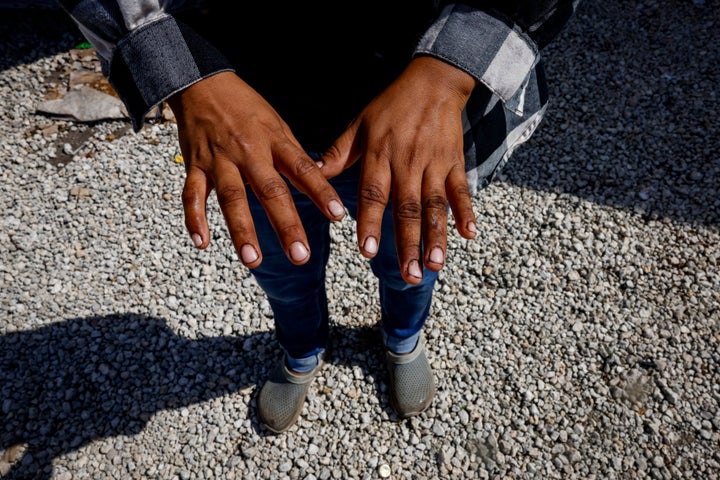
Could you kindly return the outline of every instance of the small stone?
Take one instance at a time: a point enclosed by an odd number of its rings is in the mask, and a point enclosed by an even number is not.
[[[43,136],[44,137],[48,139],[51,138],[59,132],[59,129],[57,124],[53,124],[49,126],[42,129],[41,132]]]
[[[464,410],[460,410],[458,414],[460,421],[462,425],[467,425],[469,422],[469,415],[467,411],[463,409]]]

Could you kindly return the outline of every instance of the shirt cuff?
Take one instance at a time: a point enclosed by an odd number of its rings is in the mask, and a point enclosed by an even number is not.
[[[463,5],[451,4],[444,9],[439,17],[424,34],[415,50],[415,56],[425,54],[444,60],[469,73],[496,95],[505,103],[509,101],[524,87],[530,74],[539,60],[538,48],[534,41],[513,24],[499,16]]]
[[[108,77],[111,84],[127,107],[135,131],[139,131],[142,127],[145,115],[151,108],[165,100],[173,94],[207,77],[222,71],[232,70],[230,63],[217,49],[186,25],[171,16],[165,16],[160,19],[132,31],[117,44],[109,66]]]

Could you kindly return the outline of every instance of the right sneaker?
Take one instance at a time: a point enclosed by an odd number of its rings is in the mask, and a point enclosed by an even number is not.
[[[436,389],[434,376],[425,353],[425,346],[424,335],[421,335],[413,351],[406,354],[396,354],[389,350],[386,350],[389,378],[390,402],[396,413],[402,418],[406,418],[417,415],[427,409],[433,399]]]
[[[294,424],[301,412],[310,386],[314,378],[325,363],[324,359],[320,360],[318,364],[312,371],[305,373],[295,373],[289,370],[283,356],[282,360],[273,370],[261,390],[258,399],[258,412],[260,420],[264,423],[267,428],[276,433],[281,433],[287,430]]]

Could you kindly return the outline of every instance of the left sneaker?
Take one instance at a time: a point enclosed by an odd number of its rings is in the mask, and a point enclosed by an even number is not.
[[[267,428],[276,433],[282,433],[291,427],[296,421],[302,410],[309,387],[319,371],[323,367],[325,360],[321,359],[318,365],[310,372],[299,374],[287,369],[284,355],[281,360],[276,366],[263,386],[258,397],[258,413],[261,421]]]
[[[393,408],[400,417],[405,418],[417,415],[426,410],[432,401],[436,390],[434,376],[425,353],[425,346],[424,335],[421,334],[415,349],[411,352],[406,354],[396,354],[386,349],[389,375],[390,402]]]

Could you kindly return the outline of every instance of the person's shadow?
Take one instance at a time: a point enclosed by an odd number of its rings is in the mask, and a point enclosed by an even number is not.
[[[0,427],[0,451],[24,446],[24,452],[5,478],[50,478],[53,459],[99,438],[138,434],[155,412],[196,403],[236,391],[256,382],[263,362],[256,361],[264,343],[270,343],[270,332],[246,337],[222,337],[193,340],[177,336],[162,319],[125,314],[101,317],[80,318],[54,323],[38,329],[7,334],[0,337],[0,403],[3,421]]]
[[[246,335],[192,339],[177,335],[162,319],[128,313],[122,314],[65,320],[35,329],[0,335],[0,455],[20,451],[22,455],[11,464],[6,457],[0,473],[1,479],[48,479],[52,476],[52,461],[97,439],[139,434],[153,415],[160,411],[179,408],[236,392],[261,383],[280,354],[273,332],[267,331]],[[377,332],[370,328],[349,329],[335,326],[335,339],[356,344],[350,349],[362,354],[372,348]],[[331,362],[357,364],[368,374],[382,367],[365,356],[348,353],[346,358],[332,358]],[[261,427],[253,412],[250,417],[256,430],[263,434],[272,434]]]

